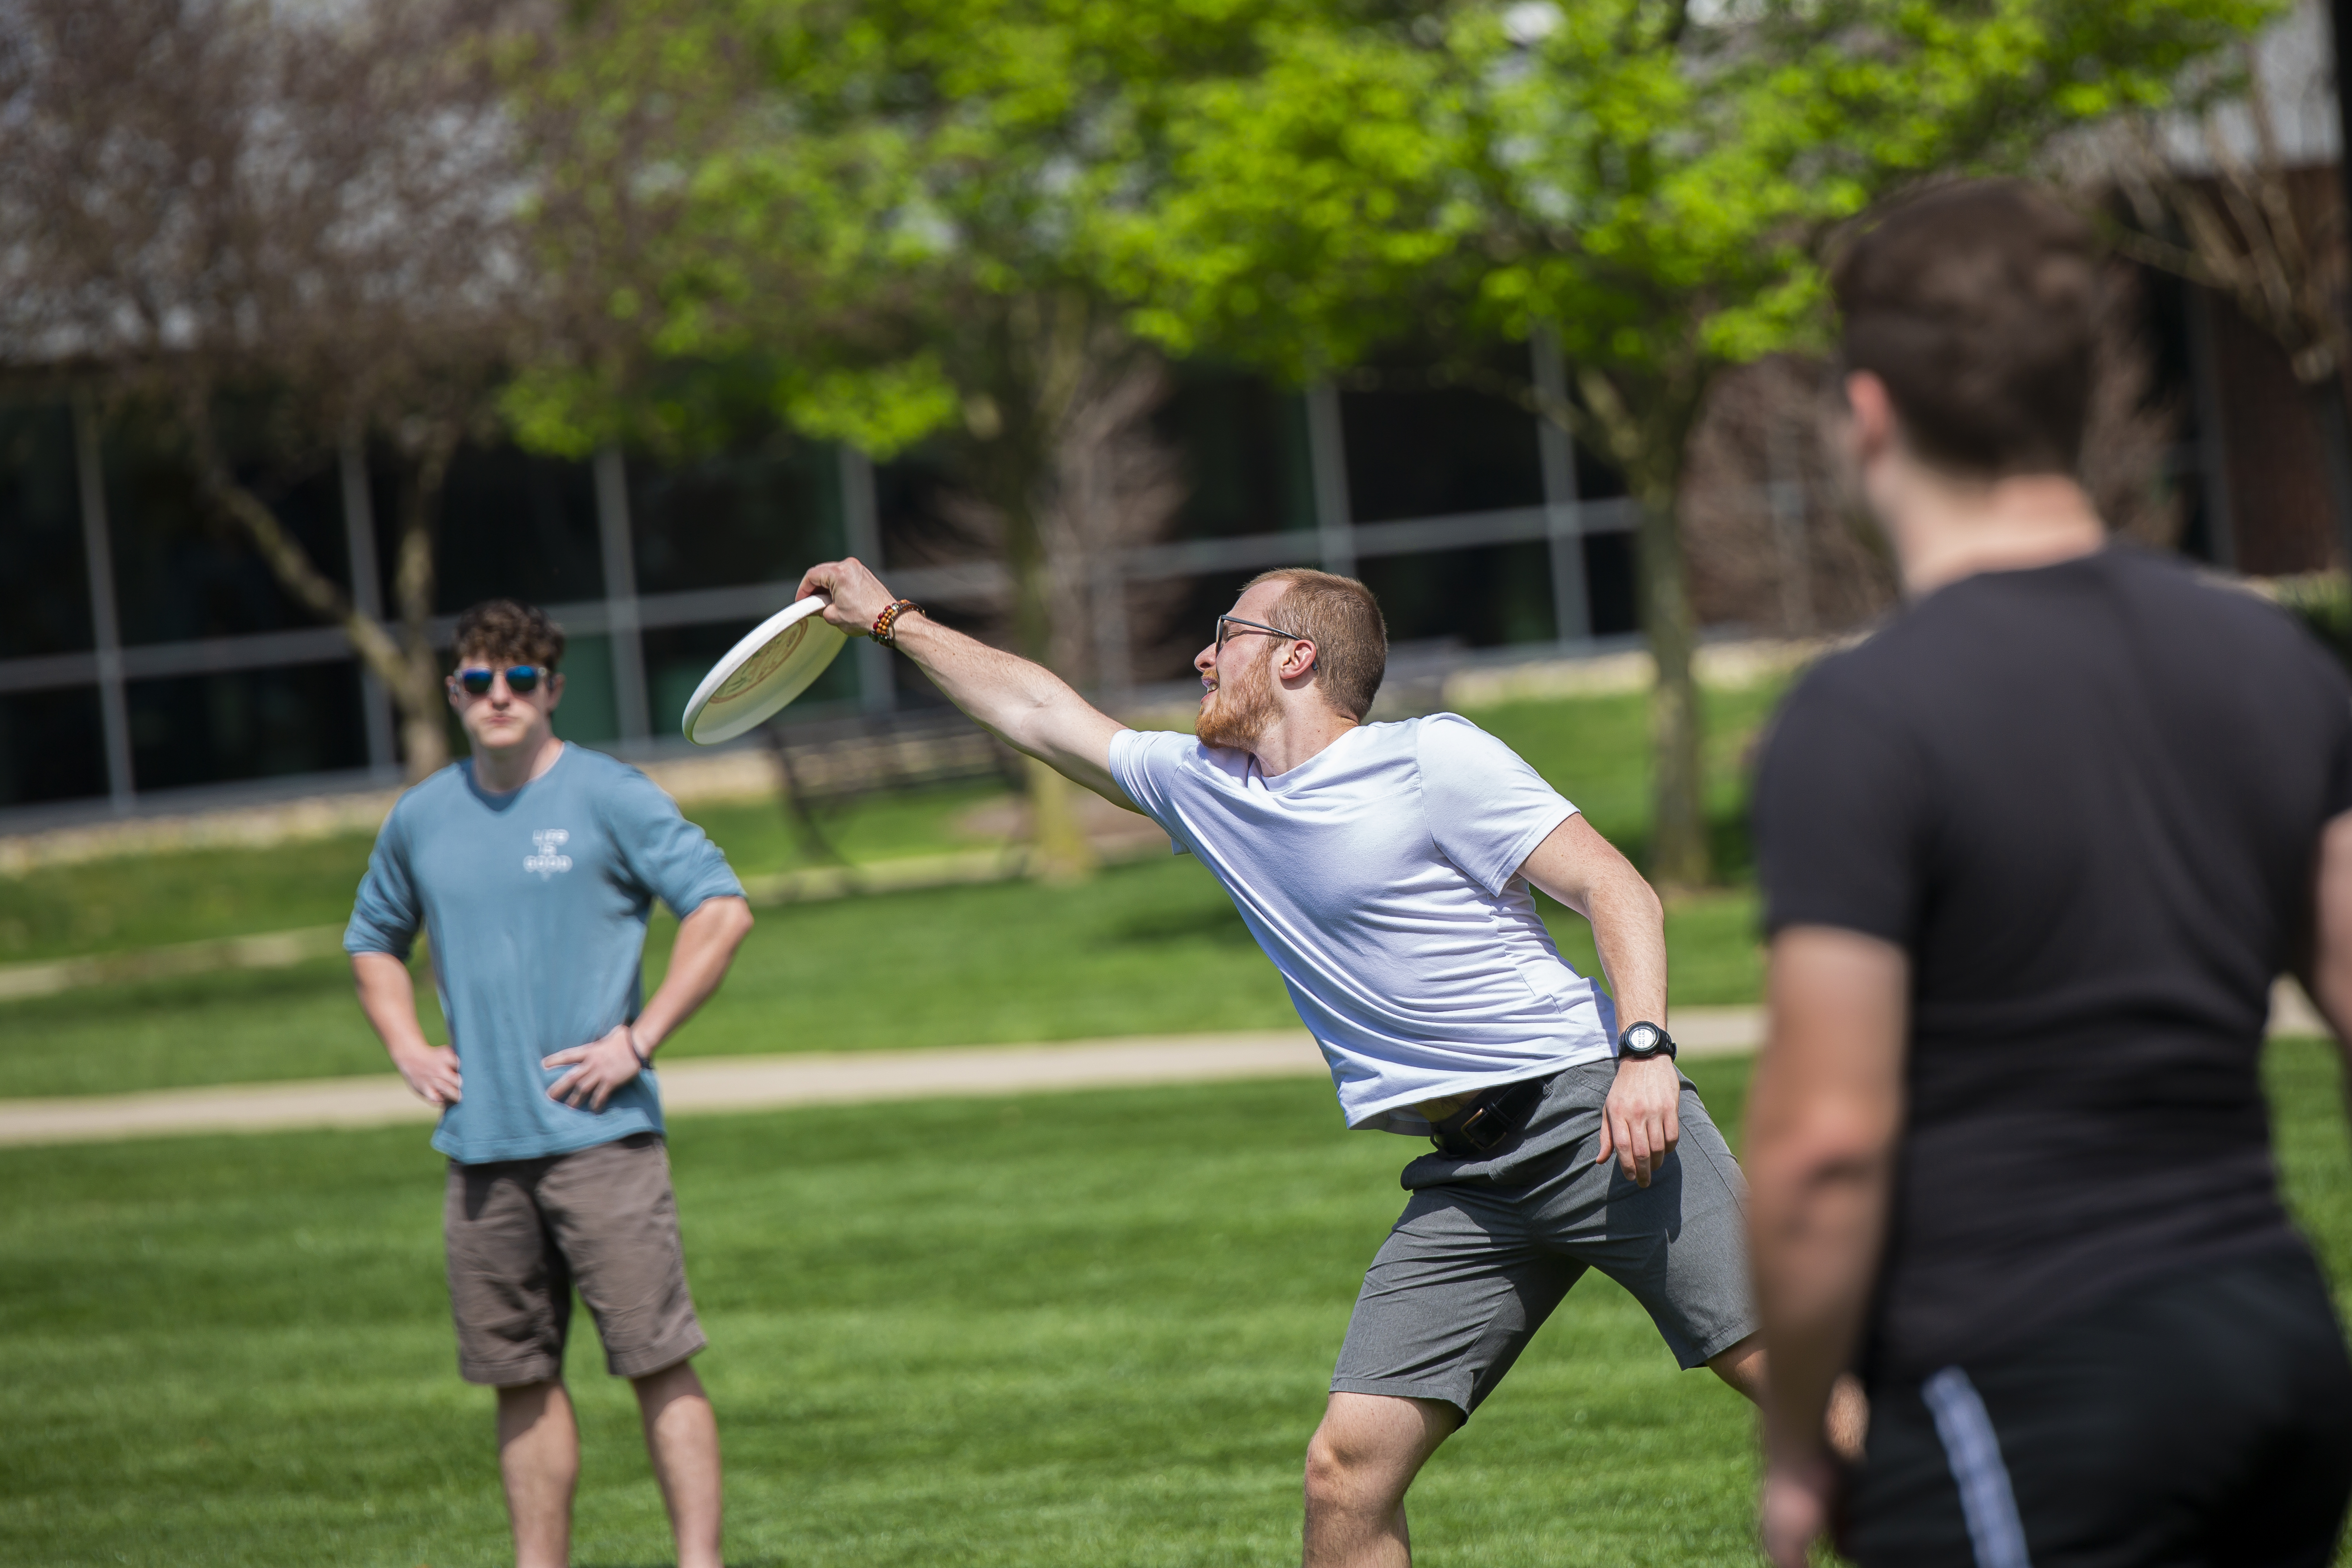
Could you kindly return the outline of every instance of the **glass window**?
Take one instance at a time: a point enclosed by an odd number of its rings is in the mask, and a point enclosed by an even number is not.
[[[144,791],[364,767],[367,761],[358,669],[352,661],[149,679],[130,682],[127,694],[136,787]]]
[[[959,506],[952,472],[936,443],[923,443],[874,467],[877,516],[885,563],[969,560],[989,552],[969,525],[955,520]]]
[[[1591,633],[1597,637],[1633,633],[1639,626],[1633,534],[1626,532],[1588,535],[1582,539]]]
[[[593,480],[590,465],[528,454],[511,446],[462,448],[452,462],[447,477],[436,548],[437,601],[442,612],[454,614],[486,599],[508,596],[541,605],[600,598],[604,594]],[[399,510],[379,508],[375,525],[387,564],[383,579],[388,609],[393,607],[394,561],[401,516]],[[404,488],[405,477],[395,472],[394,493]]]
[[[562,699],[553,717],[554,731],[563,739],[593,746],[604,746],[617,738],[619,730],[611,640],[604,636],[568,637],[561,668],[564,682]]]
[[[812,564],[845,553],[840,510],[837,457],[833,447],[779,436],[761,444],[673,466],[657,465],[648,458],[632,457],[627,465],[638,592],[651,594],[795,580]]]
[[[1304,398],[1280,390],[1260,378],[1212,368],[1179,367],[1174,372],[1176,385],[1153,419],[1157,431],[1181,454],[1187,493],[1170,533],[1178,538],[1223,537],[1314,528],[1316,519]]]
[[[1533,542],[1370,559],[1360,563],[1360,575],[1379,597],[1392,644],[1452,640],[1473,647],[1549,641],[1556,637],[1548,546]]]
[[[235,521],[205,504],[198,493],[179,440],[167,422],[153,411],[132,409],[110,421],[102,446],[115,588],[124,644],[136,645],[311,627],[323,623],[288,594]],[[225,407],[218,416],[240,480],[255,491],[323,574],[345,581],[344,538],[338,484],[331,460],[292,472],[238,457],[259,447],[248,435],[253,411]]]
[[[1621,471],[1579,441],[1574,446],[1577,492],[1579,499],[1586,500],[1608,500],[1626,496],[1629,491]]]
[[[1350,509],[1354,521],[1371,522],[1541,505],[1544,497],[1535,422],[1526,411],[1498,398],[1460,389],[1343,392],[1340,399]]]
[[[95,687],[0,695],[0,807],[102,795],[108,792],[100,697]]]
[[[0,407],[0,658],[85,650],[93,646],[83,537],[81,532],[71,414],[64,405]]]

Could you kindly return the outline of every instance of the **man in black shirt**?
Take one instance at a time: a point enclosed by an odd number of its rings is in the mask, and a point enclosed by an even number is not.
[[[1754,811],[1770,950],[1770,1036],[1750,1094],[1751,1251],[1771,1367],[1763,1515],[1768,1552],[1786,1568],[1828,1527],[1864,1565],[2328,1564],[2352,1485],[2352,1370],[2324,1280],[2278,1197],[2258,1068],[2272,981],[2297,967],[2342,1040],[2352,1019],[2352,699],[2334,661],[2274,607],[2107,537],[2074,475],[2088,396],[2095,268],[2085,226],[2027,185],[1952,185],[1894,209],[1851,244],[1836,268],[1846,400],[1834,437],[1898,557],[1907,605],[1884,629],[1811,671],[1777,717],[1759,773]],[[1873,1403],[1865,1460],[1842,1479],[1818,1436],[1832,1379],[1858,1369]]]

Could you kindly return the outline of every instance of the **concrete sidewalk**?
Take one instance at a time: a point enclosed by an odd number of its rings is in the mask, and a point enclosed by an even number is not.
[[[988,1096],[1178,1083],[1323,1076],[1328,1069],[1316,1045],[1302,1029],[1121,1038],[1029,1046],[681,1058],[658,1068],[665,1110],[674,1115],[837,1103]],[[264,1084],[242,1084],[115,1096],[0,1100],[0,1145],[53,1144],[172,1135],[429,1123],[436,1113],[414,1097],[395,1075]],[[1734,1054],[1754,1048],[1761,1037],[1762,1012],[1755,1007],[1678,1010],[1673,1020],[1679,1046],[1689,1056]]]
[[[1327,1069],[1318,1049],[1303,1029],[1119,1038],[1026,1046],[679,1058],[659,1068],[664,1108],[672,1114],[755,1110],[806,1105],[988,1096],[1164,1084],[1323,1076]],[[171,1135],[429,1123],[437,1113],[415,1099],[395,1075],[232,1085],[114,1096],[0,1100],[0,1146],[69,1143]],[[1765,1020],[1761,1007],[1675,1008],[1671,1022],[1682,1055],[1692,1058],[1741,1054],[1761,1045]],[[2283,980],[2273,995],[2270,1034],[2325,1037],[2326,1027],[2300,989]]]

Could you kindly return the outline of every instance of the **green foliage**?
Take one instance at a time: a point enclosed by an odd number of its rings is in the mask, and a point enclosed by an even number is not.
[[[1828,233],[1885,195],[1941,173],[2017,167],[2057,131],[2120,106],[2160,104],[2182,67],[2279,10],[2278,0],[1744,0],[1706,5],[1642,0],[1478,0],[1374,15],[1338,8],[1267,19],[1222,74],[1161,90],[1154,173],[1137,203],[1107,217],[1108,258],[1138,331],[1183,353],[1212,353],[1300,377],[1359,367],[1386,343],[1435,347],[1439,375],[1510,395],[1578,436],[1621,471],[1643,513],[1635,538],[1641,625],[1658,664],[1654,875],[1671,887],[1711,880],[1690,672],[1694,623],[1675,519],[1686,441],[1717,369],[1786,346],[1819,346],[1827,335],[1821,247]],[[1496,374],[1490,350],[1538,333],[1557,341],[1573,385],[1556,389]]]
[[[2156,0],[2123,7],[2090,0],[1998,0],[1962,5],[1856,0],[1695,7],[1647,0],[1582,0],[1560,6],[1491,4],[1408,9],[1378,23],[1339,7],[1269,20],[1224,77],[1168,86],[1159,123],[1165,173],[1144,201],[1105,220],[1114,268],[1139,330],[1177,350],[1239,356],[1303,377],[1357,363],[1411,322],[1420,335],[1454,336],[1467,361],[1481,342],[1554,331],[1572,365],[1615,379],[1584,411],[1617,461],[1671,472],[1709,366],[1822,340],[1822,237],[1885,193],[1940,172],[2020,166],[2059,128],[2124,108],[2162,103],[2182,66],[2276,13],[2275,0]]]
[[[2064,125],[2165,101],[2184,66],[2277,13],[2282,0],[1983,0],[1947,6],[1906,0],[1771,0],[1705,7],[1643,0],[1377,6],[1352,0],[999,0],[967,5],[942,0],[614,0],[514,69],[525,124],[539,128],[545,236],[559,264],[608,268],[602,322],[663,362],[761,360],[772,404],[808,429],[891,449],[950,420],[986,379],[986,325],[1008,300],[1072,289],[1118,302],[1134,328],[1177,352],[1241,356],[1302,377],[1354,363],[1432,310],[1482,341],[1554,330],[1574,363],[1659,378],[1757,355],[1821,331],[1820,238],[1885,191],[1943,171],[2019,166]],[[596,377],[572,366],[528,378],[512,405],[533,439],[578,445]]]
[[[730,1562],[749,1564],[1193,1565],[1276,1563],[1297,1555],[1298,1466],[1363,1268],[1399,1208],[1403,1140],[1340,1132],[1328,1086],[1306,1080],[680,1119],[671,1146],[689,1268],[711,1347],[698,1362],[719,1414],[728,1466]],[[455,1375],[438,1230],[442,1173],[417,1129],[0,1151],[0,1351],[12,1373],[0,1394],[0,1560],[47,1564],[322,1563],[385,1568],[509,1563],[488,1395]],[[1416,1560],[1427,1563],[1752,1564],[1753,1417],[1709,1375],[1678,1373],[1639,1306],[1607,1280],[1581,1281],[1487,1405],[1433,1461],[1412,1494]],[[576,1558],[599,1564],[668,1562],[669,1546],[626,1390],[607,1376],[584,1312],[574,1321],[571,1385],[584,1427]],[[2284,1042],[2270,1053],[2274,1126],[2287,1192],[2338,1287],[2352,1277],[2352,1173],[2332,1061],[2315,1042]],[[1737,1141],[1746,1064],[1705,1061],[1692,1070],[1718,1123]]]
[[[662,382],[751,365],[767,413],[883,457],[953,423],[977,398],[1003,396],[1018,372],[1015,315],[1043,297],[1090,291],[1087,219],[1130,168],[1127,73],[1154,70],[1152,15],[1086,4],[964,5],[925,0],[845,5],[835,0],[621,0],[586,12],[514,72],[522,122],[537,129],[543,179],[540,231],[558,268],[615,273],[581,361],[538,367],[520,383],[510,405],[526,439],[563,449],[618,434],[665,440],[690,437],[737,409],[664,394]]]

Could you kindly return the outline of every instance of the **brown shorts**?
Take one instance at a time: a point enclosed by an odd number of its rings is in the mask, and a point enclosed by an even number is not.
[[[503,1387],[551,1380],[561,1376],[575,1283],[597,1324],[612,1374],[637,1378],[676,1364],[705,1347],[686,1280],[666,1148],[658,1134],[645,1132],[570,1153],[528,1160],[449,1165],[445,1205],[445,1240],[461,1374],[469,1382]]]

